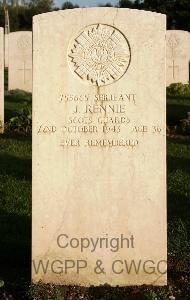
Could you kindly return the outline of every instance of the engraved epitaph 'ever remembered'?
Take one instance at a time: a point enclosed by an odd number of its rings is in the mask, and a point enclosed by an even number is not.
[[[165,95],[165,15],[136,10],[109,8],[88,8],[54,12],[35,16],[33,31],[34,36],[33,117],[33,224],[32,271],[33,281],[53,282],[58,284],[93,285],[107,284],[124,286],[124,285],[147,284],[162,285],[166,284],[166,206]]]
[[[8,35],[8,67],[9,65],[8,88],[9,90],[13,90],[18,89],[30,92],[32,91],[32,32],[28,31],[21,31],[19,32],[13,32]]]
[[[3,133],[4,129],[4,29],[0,27],[0,133]]]

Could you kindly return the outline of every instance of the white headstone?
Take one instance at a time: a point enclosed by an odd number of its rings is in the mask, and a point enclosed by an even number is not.
[[[32,257],[33,280],[60,284],[91,285],[109,284],[114,286],[150,284],[161,285],[166,284],[166,262],[167,252],[166,223],[166,128],[165,105],[165,15],[137,10],[110,8],[87,8],[47,13],[34,17],[33,37],[34,41],[33,124],[33,236]],[[127,267],[134,261],[137,268],[127,272]],[[43,271],[39,265],[40,261],[48,269]]]
[[[7,34],[6,33],[4,37],[5,49],[5,54],[4,52],[5,61],[4,62],[5,68],[8,68],[8,53],[9,55],[8,50],[8,43],[9,35]]]
[[[30,92],[32,91],[32,32],[26,31],[21,31],[19,32],[14,32],[9,34],[9,39],[8,43],[9,55],[8,61],[9,67],[8,78],[8,88],[9,90],[13,90],[18,89]]]
[[[183,83],[185,84],[189,82],[190,76],[189,70],[190,68],[190,33],[186,31],[178,30],[168,30],[166,35],[167,41],[167,86],[168,86],[172,83]]]
[[[2,28],[0,28],[0,133],[3,133],[4,129],[4,29]]]

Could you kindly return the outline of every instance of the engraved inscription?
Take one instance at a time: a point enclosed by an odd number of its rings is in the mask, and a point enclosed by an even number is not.
[[[93,85],[100,86],[110,84],[119,79],[124,75],[128,68],[130,64],[131,56],[131,52],[129,43],[125,36],[118,30],[112,26],[100,24],[96,24],[87,27],[81,32],[77,35],[71,43],[68,50],[68,59],[71,70],[80,78],[85,82]]]
[[[19,48],[24,50],[29,48],[32,47],[31,41],[27,36],[23,35],[18,39],[17,43],[18,47]]]
[[[23,75],[23,84],[26,84],[27,81],[26,76],[27,72],[30,72],[30,74],[32,70],[30,69],[32,68],[28,68],[26,67],[26,63],[24,60],[23,65],[22,67],[17,70],[20,71],[21,71]]]
[[[139,149],[144,140],[152,135],[162,137],[163,129],[160,124],[154,123],[147,125],[146,122],[134,119],[132,112],[134,113],[138,111],[138,97],[135,93],[123,92],[125,93],[106,94],[80,94],[62,93],[58,94],[57,102],[60,104],[60,111],[67,110],[67,116],[62,120],[60,125],[54,124],[54,122],[48,121],[38,127],[37,134],[42,136],[51,137],[55,135],[59,135],[59,145],[62,150],[72,147],[72,148],[87,147],[91,149],[100,148],[116,149],[117,148],[135,151]]]
[[[175,65],[175,61],[173,59],[172,64],[172,65],[167,67],[170,69],[171,69],[172,73],[172,77],[174,80],[177,79],[177,75],[179,74],[179,66]]]
[[[179,45],[179,39],[175,34],[171,34],[169,38],[168,39],[167,44],[171,51],[171,57],[174,58],[176,54],[176,50]]]

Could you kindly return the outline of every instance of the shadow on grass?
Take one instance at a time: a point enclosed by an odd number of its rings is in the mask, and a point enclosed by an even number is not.
[[[177,169],[181,169],[180,170],[187,173],[188,174],[189,174],[190,168],[190,159],[184,158],[175,157],[171,156],[167,156],[167,163],[169,167],[169,172],[173,172]]]
[[[180,122],[180,120],[188,118],[187,117],[187,112],[189,112],[190,110],[190,104],[188,105],[177,104],[167,103],[167,124],[170,126],[178,125]]]
[[[190,201],[189,197],[183,194],[176,192],[168,192],[168,221],[177,220],[175,219],[180,219],[186,223],[190,223]]]
[[[4,88],[6,92],[8,89],[8,68],[6,68],[8,67],[4,68]]]
[[[22,264],[22,267],[28,265],[30,268],[29,262],[30,264],[31,252],[31,217],[24,215],[18,214],[14,212],[10,213],[3,209],[0,209],[0,233],[1,239],[0,256],[0,260],[1,266],[5,266],[10,267],[18,266]],[[2,267],[1,272],[2,274]]]
[[[9,291],[10,294],[14,295],[14,300],[28,299],[24,295],[26,290],[25,286],[29,285],[30,279],[31,246],[31,219],[28,206],[31,206],[28,202],[30,197],[31,167],[31,158],[16,156],[23,152],[19,152],[15,151],[16,155],[7,153],[7,148],[11,147],[11,151],[14,152],[14,147],[23,146],[22,143],[17,145],[6,140],[13,139],[12,136],[3,135],[0,139],[4,139],[0,145],[1,149],[0,156],[0,173],[2,188],[0,186],[0,235],[1,239],[0,248],[0,277],[5,283],[5,289]],[[26,137],[16,135],[14,138],[18,141],[17,139],[26,140]]]
[[[0,155],[1,171],[1,175],[8,175],[16,178],[17,179],[31,180],[32,176],[32,170],[31,172],[32,166],[32,164],[31,159],[24,159],[17,157],[4,153]]]
[[[184,103],[182,102],[190,101],[190,97],[187,95],[182,95],[184,96],[180,95],[167,95],[167,100],[170,100],[168,101],[173,100],[179,100],[177,101]]]
[[[31,220],[29,216],[18,215],[14,213],[10,213],[2,209],[0,211],[0,234],[1,238],[0,257],[0,263],[1,267],[0,272],[0,277],[5,283],[5,287],[9,292],[10,294],[14,294],[14,299],[27,299],[22,297],[25,293],[25,285],[29,285],[30,281],[30,273],[31,251]]]
[[[190,220],[190,199],[188,193],[188,187],[187,185],[190,167],[190,159],[182,156],[181,157],[177,157],[168,155],[167,158],[168,181],[169,182],[170,182],[168,189],[168,215],[169,221],[173,220],[177,218],[183,220],[183,221],[188,223]],[[174,177],[175,179],[174,178],[173,180],[174,173],[179,170],[180,171],[181,177]],[[180,140],[181,143],[189,144],[189,141]],[[174,141],[174,144],[179,144],[179,141]],[[183,186],[182,185],[182,181],[184,181]]]
[[[32,139],[32,135],[30,134],[22,134],[11,132],[6,133],[8,132],[4,133],[4,134],[0,136],[1,139],[8,140],[24,141],[30,141],[30,143]]]
[[[190,138],[189,136],[187,137],[188,136],[184,137],[183,135],[183,138],[172,138],[168,137],[167,140],[171,143],[169,144],[174,144],[178,145],[176,144],[182,145],[186,145],[186,146],[190,145]]]
[[[88,291],[89,296],[93,299],[105,299],[116,300],[123,299],[136,300],[140,300],[145,299],[144,294],[145,287],[137,287],[139,286],[133,287],[117,287],[105,286],[107,285],[100,287],[90,287]]]

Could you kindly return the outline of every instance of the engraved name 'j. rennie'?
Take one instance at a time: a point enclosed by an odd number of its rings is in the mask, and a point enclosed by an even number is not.
[[[78,105],[76,105],[73,111],[73,113],[108,113],[117,113],[115,114],[123,113],[123,115],[126,111],[126,107],[128,107],[124,104],[114,104],[102,105],[97,104],[93,105],[85,105],[82,107]]]

